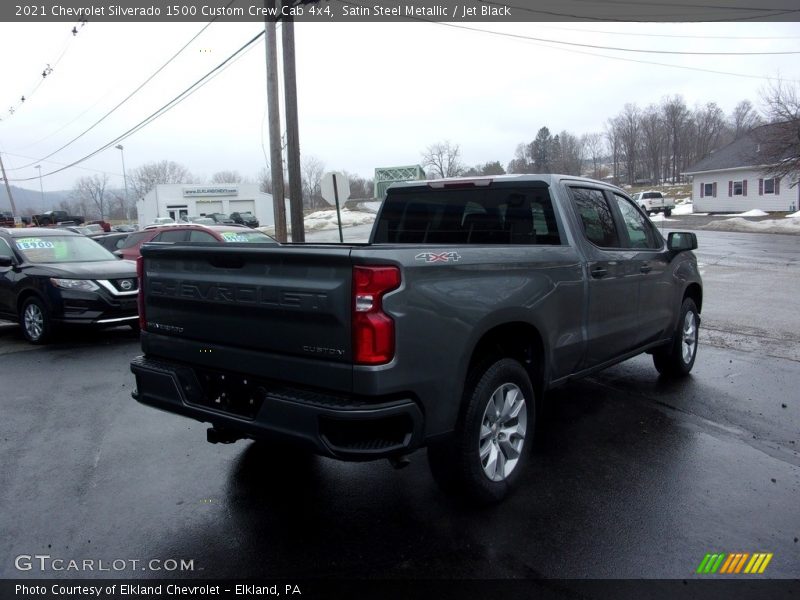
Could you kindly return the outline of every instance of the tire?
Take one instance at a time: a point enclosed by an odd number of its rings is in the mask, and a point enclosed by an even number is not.
[[[641,205],[641,208],[645,214],[649,216],[650,214],[650,212],[645,205]]]
[[[462,495],[479,504],[498,503],[510,494],[523,472],[532,448],[532,439],[535,426],[535,395],[529,376],[520,363],[512,359],[504,358],[493,362],[486,362],[468,379],[464,399],[465,403],[456,430],[447,440],[431,445],[428,449],[429,466],[436,481],[445,491]]]
[[[24,302],[20,310],[19,319],[23,334],[27,341],[34,344],[42,344],[48,341],[52,337],[53,331],[53,327],[52,320],[42,301],[35,297],[31,297]]]
[[[685,298],[681,308],[680,316],[673,340],[669,345],[659,349],[653,353],[654,365],[660,374],[670,377],[684,377],[690,373],[696,360],[700,319],[695,303],[691,298]]]
[[[664,211],[664,213],[666,217],[670,217],[672,213],[672,209],[670,208],[665,208]]]

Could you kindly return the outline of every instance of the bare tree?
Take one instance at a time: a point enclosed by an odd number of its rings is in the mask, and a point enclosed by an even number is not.
[[[685,139],[686,127],[691,115],[682,97],[676,96],[672,98],[665,98],[662,102],[662,108],[669,141],[669,167],[671,182],[676,183],[679,177],[682,163],[681,156]]]
[[[530,144],[520,143],[517,147],[515,153],[515,158],[508,164],[507,171],[509,173],[531,173],[535,172],[529,153]]]
[[[128,173],[128,181],[133,189],[135,198],[142,198],[158,184],[181,183],[189,183],[193,177],[186,167],[173,161],[161,160],[163,161],[147,163],[134,169]]]
[[[667,138],[665,124],[661,113],[657,106],[651,105],[647,109],[642,117],[642,149],[644,166],[651,183],[655,185],[659,184],[661,179],[661,171]]]
[[[92,208],[93,214],[99,214],[100,220],[105,219],[107,213],[106,208],[106,188],[108,181],[108,176],[104,174],[102,175],[86,176],[77,180],[72,192],[72,197],[78,202],[84,206]],[[93,213],[96,208],[97,213]]]
[[[356,174],[343,171],[349,182],[350,188],[350,198],[357,199],[365,199],[373,197],[374,181],[371,179],[366,179]]]
[[[600,164],[604,151],[603,135],[599,133],[584,134],[581,138],[581,143],[584,149],[584,153],[592,163],[592,177],[596,179],[600,179]]]
[[[272,179],[270,169],[265,167],[260,170],[257,177],[257,181],[259,185],[259,192],[265,193],[272,194]]]
[[[761,92],[764,111],[770,124],[755,131],[760,148],[759,156],[762,162],[770,165],[764,172],[774,177],[797,176],[800,169],[800,85],[788,85],[779,80],[772,83]]]
[[[703,107],[696,108],[692,119],[694,128],[694,152],[689,161],[693,163],[699,161],[708,156],[715,148],[719,147],[722,137],[726,130],[727,125],[723,111],[719,107],[716,103],[710,102]]]
[[[641,130],[641,113],[639,109],[635,104],[627,103],[624,107],[623,112],[618,116],[621,136],[621,144],[623,151],[626,168],[626,176],[629,184],[633,184],[636,179],[638,152],[641,142],[640,136]]]
[[[606,137],[612,161],[612,174],[613,182],[618,184],[620,181],[620,167],[622,151],[621,146],[621,123],[619,117],[607,119],[606,130]]]
[[[237,170],[223,170],[213,174],[209,183],[215,184],[238,183],[246,182],[244,178]]]
[[[566,131],[562,131],[557,137],[558,141],[558,157],[557,172],[570,175],[581,175],[584,157],[584,149],[583,145],[576,136]]]
[[[322,177],[325,172],[325,164],[318,158],[312,155],[307,155],[302,159],[301,168],[301,173],[303,200],[304,207],[313,208],[323,205],[325,201],[321,198],[320,189],[320,184]]]
[[[422,156],[422,164],[426,167],[431,167],[433,176],[443,178],[457,176],[463,171],[463,167],[460,161],[460,149],[458,144],[453,144],[448,141],[432,144],[424,152]]]
[[[743,100],[737,104],[732,113],[730,119],[730,125],[734,140],[737,140],[752,129],[762,124],[761,118],[749,100]]]

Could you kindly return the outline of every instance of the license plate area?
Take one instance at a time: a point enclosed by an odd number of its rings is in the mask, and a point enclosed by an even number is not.
[[[190,398],[189,402],[216,410],[252,420],[256,417],[264,400],[266,392],[262,382],[258,382],[245,375],[219,372],[211,370],[195,369],[195,374],[201,388],[201,393]]]

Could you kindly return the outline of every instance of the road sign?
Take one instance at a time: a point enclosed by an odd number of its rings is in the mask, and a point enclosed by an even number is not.
[[[350,195],[350,189],[349,182],[346,176],[339,172],[328,172],[323,175],[320,184],[321,195],[328,203],[336,206],[339,231],[340,242],[343,242],[343,238],[340,207],[340,202],[346,201]]]

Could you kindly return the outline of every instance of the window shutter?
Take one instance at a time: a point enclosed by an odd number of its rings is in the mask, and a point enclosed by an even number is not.
[[[759,196],[763,195],[763,186],[764,188],[763,182],[764,182],[763,178],[759,178],[758,183],[759,181]]]
[[[715,181],[712,185],[712,197],[716,197],[717,195],[717,184]]]
[[[776,177],[774,183],[774,194],[777,195],[780,193],[779,185],[780,183],[780,177]]]
[[[747,181],[748,180],[744,179],[742,185],[742,193],[743,197],[746,196],[747,196]]]
[[[732,180],[729,180],[728,185],[728,196],[731,197],[732,197],[733,193],[733,184]]]
[[[700,197],[703,198],[704,196],[704,191],[705,185],[704,183],[700,183]]]

